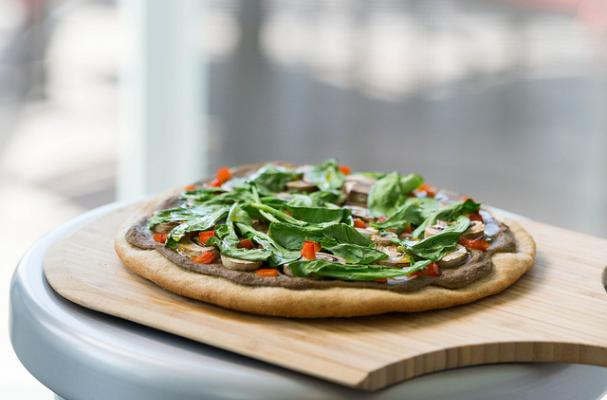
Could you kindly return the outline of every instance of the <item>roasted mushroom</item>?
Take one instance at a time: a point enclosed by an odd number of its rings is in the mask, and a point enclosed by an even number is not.
[[[372,187],[376,180],[362,175],[348,175],[346,179],[344,186],[345,191],[347,195],[347,203],[350,204],[362,206],[367,206],[367,199]]]
[[[398,267],[402,267],[410,264],[410,259],[406,253],[399,250],[398,246],[391,245],[393,246],[377,246],[376,249],[385,253],[389,256],[387,258],[377,261],[377,263],[382,265]]]
[[[424,232],[424,237],[426,238],[437,234],[441,232],[448,227],[448,223],[444,221],[438,220],[434,225],[430,226],[427,227]]]
[[[361,218],[367,220],[373,218],[372,214],[371,213],[367,208],[353,205],[347,205],[342,208],[349,209],[353,217]]]
[[[175,227],[180,224],[178,223],[180,222],[163,222],[154,226],[152,230],[154,232],[162,233],[169,232]]]
[[[369,238],[372,238],[370,237],[377,234],[380,232],[376,229],[371,227],[367,227],[365,228],[355,228],[358,232],[365,236]]]
[[[296,181],[291,181],[286,183],[287,189],[291,190],[307,192],[312,192],[318,190],[318,188],[315,184],[308,182],[304,180],[294,180]]]
[[[472,240],[482,238],[484,235],[485,226],[483,222],[477,221],[471,221],[470,225],[466,231],[461,235],[465,239]]]
[[[461,265],[466,261],[468,257],[468,253],[467,249],[463,246],[458,244],[454,250],[448,253],[442,258],[438,261],[438,265],[442,268],[448,269],[449,268],[454,268]]]
[[[320,259],[335,263],[345,264],[346,260],[341,257],[331,254],[323,252],[317,252],[316,255],[316,259]]]
[[[223,266],[227,268],[232,270],[243,271],[253,271],[257,269],[262,265],[262,261],[254,261],[239,259],[227,256],[222,254],[221,259]]]
[[[370,239],[373,242],[377,245],[381,245],[385,246],[393,244],[395,240],[398,240],[398,236],[396,233],[388,231],[382,231],[375,234],[371,235]]]
[[[204,253],[211,251],[216,252],[216,248],[212,246],[203,246],[189,239],[185,239],[177,244],[177,251],[181,254],[188,257],[194,257],[199,256]]]

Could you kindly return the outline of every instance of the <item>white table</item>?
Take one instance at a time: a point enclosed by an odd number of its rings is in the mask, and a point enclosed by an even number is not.
[[[434,399],[447,398],[451,400],[466,399],[599,399],[607,392],[607,368],[562,364],[505,364],[457,369],[428,375],[373,393],[359,392],[195,342],[80,307],[58,296],[45,281],[42,270],[42,262],[48,246],[85,223],[119,206],[112,204],[92,211],[73,220],[45,236],[22,258],[14,274],[11,287],[10,332],[12,344],[20,360],[32,374],[61,398],[73,400],[83,399],[159,399],[312,398]]]

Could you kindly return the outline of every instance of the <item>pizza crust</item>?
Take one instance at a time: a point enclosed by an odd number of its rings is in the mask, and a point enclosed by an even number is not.
[[[138,275],[171,292],[187,297],[231,309],[255,314],[299,318],[343,317],[365,316],[394,312],[417,312],[445,308],[472,302],[487,296],[499,293],[514,283],[534,265],[536,247],[534,240],[515,220],[503,219],[513,233],[517,248],[517,253],[498,253],[492,256],[494,267],[490,275],[463,288],[449,289],[433,286],[428,286],[416,292],[402,293],[378,289],[356,288],[341,288],[296,290],[277,287],[254,287],[241,285],[219,277],[209,276],[183,269],[170,261],[154,250],[143,250],[129,244],[125,238],[125,233],[131,226],[154,210],[159,202],[155,201],[142,206],[118,231],[115,240],[115,251],[125,266]]]

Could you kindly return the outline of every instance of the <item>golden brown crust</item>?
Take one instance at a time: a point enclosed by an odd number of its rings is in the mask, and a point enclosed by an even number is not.
[[[126,230],[137,221],[155,209],[158,200],[144,205],[118,231],[115,240],[115,251],[126,267],[135,273],[176,294],[239,311],[266,315],[301,318],[336,317],[348,317],[380,314],[390,312],[416,312],[449,307],[469,303],[484,297],[501,292],[516,281],[533,266],[535,255],[535,243],[531,236],[516,222],[511,220],[504,221],[510,228],[515,238],[517,246],[517,253],[498,253],[493,256],[494,269],[490,275],[463,288],[453,290],[432,286],[410,293],[399,293],[385,290],[352,288],[340,288],[297,290],[275,287],[252,287],[237,284],[222,278],[209,276],[183,269],[171,262],[156,251],[139,249],[130,245],[124,238]]]

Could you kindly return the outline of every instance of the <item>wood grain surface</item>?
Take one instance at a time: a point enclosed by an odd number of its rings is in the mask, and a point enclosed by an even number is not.
[[[601,279],[607,260],[607,240],[578,233],[523,219],[521,223],[536,239],[538,251],[535,267],[505,292],[467,305],[442,310],[413,314],[391,314],[365,318],[301,320],[254,316],[231,311],[174,295],[131,273],[123,267],[113,250],[113,234],[131,211],[126,208],[105,215],[55,244],[44,259],[44,269],[48,282],[60,295],[82,306],[343,385],[368,390],[374,390],[424,374],[455,367],[502,362],[570,362],[607,366],[607,295]]]

